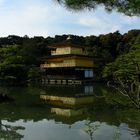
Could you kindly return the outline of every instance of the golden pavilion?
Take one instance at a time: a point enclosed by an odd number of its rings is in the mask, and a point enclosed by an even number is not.
[[[86,50],[86,47],[72,43],[71,39],[69,36],[66,41],[60,43],[54,44],[48,47],[51,49],[51,56],[47,57],[44,64],[41,64],[41,69],[45,71],[45,75],[43,79],[43,83],[56,84],[80,84],[84,81],[90,81],[94,79],[94,70],[95,66],[94,63],[93,58],[88,56],[88,54]]]

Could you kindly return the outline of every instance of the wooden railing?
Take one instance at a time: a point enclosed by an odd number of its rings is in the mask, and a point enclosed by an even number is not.
[[[72,53],[68,51],[63,52],[65,51],[51,51],[51,55],[56,55],[69,54],[76,54],[83,55],[87,55],[87,52],[85,51],[82,53]]]
[[[41,68],[48,68],[61,67],[71,67],[76,66],[76,63],[62,63],[58,64],[41,64]]]
[[[51,55],[59,55],[66,54],[70,54],[70,52],[68,51],[63,52],[65,51],[51,51]]]

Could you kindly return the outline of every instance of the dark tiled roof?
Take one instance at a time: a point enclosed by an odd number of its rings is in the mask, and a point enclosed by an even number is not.
[[[86,58],[89,59],[87,58],[91,59],[93,58],[93,57],[82,55],[69,54],[66,54],[62,55],[53,55],[46,57],[46,59],[50,59],[59,58]]]

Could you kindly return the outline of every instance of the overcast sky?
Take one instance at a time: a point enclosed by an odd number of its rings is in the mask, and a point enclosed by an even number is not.
[[[90,35],[95,35],[104,34],[118,30],[122,33],[124,33],[132,29],[140,29],[140,17],[130,17],[114,12],[110,14],[105,12],[103,8],[101,7],[94,11],[89,11],[75,12],[67,10],[63,7],[57,4],[52,0],[0,0],[0,36],[2,37],[10,35],[18,35],[20,36],[29,35],[30,37],[35,36],[44,36],[44,37],[64,34],[68,34],[83,35],[83,36]]]

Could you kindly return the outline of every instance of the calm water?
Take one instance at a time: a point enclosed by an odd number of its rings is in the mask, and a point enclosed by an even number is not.
[[[95,84],[88,86],[74,86],[63,87],[65,86],[53,87],[51,86],[43,88],[29,87],[5,87],[1,87],[1,90],[5,92],[11,97],[15,99],[14,102],[2,103],[0,105],[0,140],[140,140],[140,112],[136,110],[132,109],[120,109],[115,106],[111,107],[107,105],[112,103],[109,98],[112,91],[111,91],[104,85]],[[72,108],[65,106],[49,105],[51,104],[43,103],[40,99],[41,94],[51,95],[63,96],[78,98],[87,96],[91,96],[91,98],[95,98],[95,102],[92,104],[83,106],[80,108]],[[51,113],[51,108],[56,108],[61,110],[63,112],[70,109],[76,111],[83,108],[86,112],[81,115],[69,116],[62,115],[55,113]],[[104,94],[108,98],[102,98]]]

